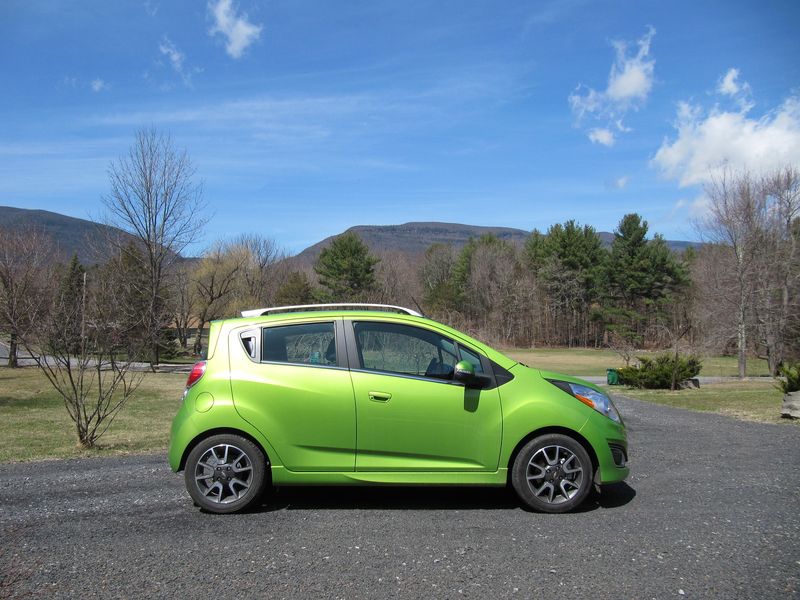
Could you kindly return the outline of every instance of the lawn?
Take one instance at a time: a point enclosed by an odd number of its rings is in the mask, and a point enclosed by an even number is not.
[[[672,392],[668,390],[643,390],[624,387],[608,387],[611,393],[618,393],[638,399],[659,404],[698,411],[717,413],[732,416],[743,420],[773,423],[789,423],[800,424],[797,420],[791,421],[780,417],[782,394],[770,380],[746,380],[705,385],[698,389],[689,389]]]
[[[507,355],[532,367],[580,376],[605,376],[607,368],[617,368],[625,365],[623,361],[615,352],[606,349],[562,348],[512,349],[501,350]],[[700,376],[736,376],[738,372],[736,356],[704,356]],[[747,364],[748,377],[769,376],[765,361],[750,357]],[[639,355],[650,355],[647,351]]]
[[[0,436],[4,442],[0,446],[0,462],[131,453],[166,450],[168,442],[170,424],[179,407],[186,374],[147,373],[135,395],[113,422],[109,430],[100,438],[99,447],[93,450],[85,450],[78,446],[75,430],[62,401],[39,370],[35,368],[10,369],[2,367],[0,371]]]

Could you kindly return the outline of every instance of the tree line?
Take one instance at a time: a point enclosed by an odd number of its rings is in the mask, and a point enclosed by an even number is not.
[[[169,137],[154,130],[141,130],[129,151],[109,166],[110,191],[103,199],[109,223],[126,234],[102,239],[103,257],[93,265],[52,265],[53,242],[40,232],[0,229],[0,328],[9,343],[9,366],[15,365],[18,347],[25,347],[62,396],[76,423],[81,441],[89,446],[135,388],[138,378],[128,369],[132,359],[156,365],[178,353],[202,355],[204,330],[211,320],[233,316],[248,308],[316,302],[377,302],[419,307],[428,315],[488,341],[507,346],[611,347],[629,361],[637,349],[679,348],[738,354],[740,375],[744,377],[748,356],[766,359],[771,372],[800,351],[800,173],[791,165],[762,178],[746,172],[725,172],[707,185],[708,215],[697,225],[705,240],[699,248],[674,253],[659,235],[650,235],[648,223],[637,214],[623,215],[607,248],[592,227],[572,220],[532,233],[521,247],[490,235],[473,239],[461,248],[434,243],[421,257],[391,252],[373,253],[352,231],[335,238],[312,266],[301,265],[284,253],[275,239],[253,233],[214,242],[196,259],[181,258],[186,246],[198,241],[205,223],[201,189],[187,154],[176,149]],[[92,396],[92,410],[86,411],[86,399]]]

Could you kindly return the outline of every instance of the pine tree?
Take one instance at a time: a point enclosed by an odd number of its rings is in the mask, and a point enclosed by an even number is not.
[[[686,266],[670,251],[662,237],[657,235],[651,240],[647,240],[648,224],[638,214],[632,213],[624,216],[616,230],[605,275],[608,293],[603,307],[608,330],[635,344],[641,342],[648,319],[659,317],[662,313],[689,284],[689,276]]]
[[[308,304],[313,301],[313,290],[306,274],[298,271],[291,272],[287,279],[279,288],[276,293],[275,304],[280,306]]]
[[[81,350],[81,330],[84,309],[83,300],[86,270],[79,261],[75,252],[68,265],[64,268],[59,281],[58,291],[53,309],[54,314],[58,316],[53,321],[55,327],[48,337],[49,345],[71,354],[79,354]]]
[[[323,249],[314,268],[324,289],[321,295],[321,300],[341,302],[357,302],[367,300],[370,293],[374,291],[376,283],[374,269],[379,260],[371,254],[366,244],[352,231],[335,238],[329,247]]]

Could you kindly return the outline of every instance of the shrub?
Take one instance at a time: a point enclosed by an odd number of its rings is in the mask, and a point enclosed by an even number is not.
[[[672,389],[681,382],[696,377],[702,368],[700,357],[693,355],[680,356],[682,355],[661,354],[654,357],[638,357],[639,365],[624,367],[618,370],[619,379],[621,384],[639,388],[656,389]]]
[[[786,363],[779,366],[779,373],[783,378],[777,380],[777,387],[785,394],[787,394],[800,391],[800,361],[796,361],[793,363]]]

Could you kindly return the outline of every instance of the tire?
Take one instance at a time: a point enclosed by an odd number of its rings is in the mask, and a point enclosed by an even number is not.
[[[186,487],[195,504],[205,511],[220,514],[232,513],[243,510],[251,506],[261,497],[265,484],[267,461],[261,449],[248,439],[234,434],[220,434],[204,439],[194,447],[187,458],[184,475]]]
[[[573,438],[560,434],[546,434],[529,441],[520,451],[516,457],[512,469],[512,485],[522,502],[528,507],[537,511],[549,513],[560,513],[567,512],[579,506],[586,498],[592,487],[593,475],[593,465],[585,448]]]

